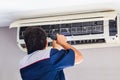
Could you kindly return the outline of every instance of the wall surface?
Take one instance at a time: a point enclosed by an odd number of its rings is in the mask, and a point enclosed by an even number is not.
[[[115,48],[110,48],[92,49],[85,49],[80,51],[82,52],[84,57],[84,61],[80,64],[73,67],[72,67],[65,69],[65,72],[67,80],[120,80],[120,47],[113,47]],[[26,54],[19,49],[16,42],[16,29],[10,29],[7,27],[3,28],[0,28],[0,80],[21,80],[18,68],[18,64],[20,59]]]
[[[19,61],[25,54],[21,51],[19,49],[16,42],[16,29],[11,29],[11,30],[7,27],[3,28],[0,28],[0,80],[21,80],[18,69],[18,65]]]
[[[119,63],[120,59],[120,47],[115,47],[113,48],[108,48],[94,49],[90,49],[80,51],[82,52],[84,57],[84,61],[80,64],[65,70],[66,72],[66,74],[67,80],[120,80],[120,61]]]

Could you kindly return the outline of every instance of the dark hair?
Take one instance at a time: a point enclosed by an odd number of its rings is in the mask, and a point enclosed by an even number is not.
[[[45,48],[46,46],[46,34],[44,30],[42,28],[38,27],[29,27],[25,29],[24,34],[24,41],[25,41],[28,53],[29,54],[37,50],[41,50]]]

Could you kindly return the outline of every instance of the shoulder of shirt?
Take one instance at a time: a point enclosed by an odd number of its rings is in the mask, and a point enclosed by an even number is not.
[[[20,61],[19,64],[19,68],[22,68],[31,64],[40,60],[42,60],[50,57],[50,50],[52,49],[47,49],[43,50],[39,50],[32,53],[23,57]]]

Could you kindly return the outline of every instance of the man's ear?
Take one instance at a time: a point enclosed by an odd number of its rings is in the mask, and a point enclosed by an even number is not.
[[[26,44],[24,44],[24,47],[27,51],[27,47]]]
[[[48,41],[46,39],[46,47],[48,47]]]
[[[24,44],[24,48],[27,48],[26,45],[27,44]]]

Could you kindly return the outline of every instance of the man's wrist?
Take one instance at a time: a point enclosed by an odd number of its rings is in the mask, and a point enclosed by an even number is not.
[[[62,46],[68,45],[67,44],[69,43],[65,42],[60,44]]]

